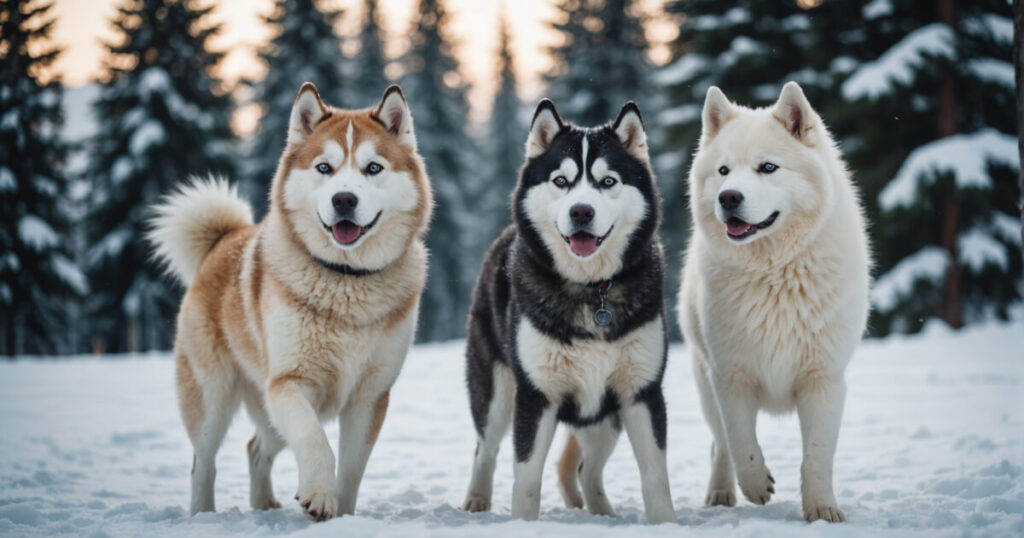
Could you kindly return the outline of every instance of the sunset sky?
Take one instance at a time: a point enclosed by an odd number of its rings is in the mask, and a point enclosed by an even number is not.
[[[450,36],[455,38],[462,71],[472,85],[470,99],[475,118],[485,114],[494,91],[495,71],[494,55],[497,45],[499,13],[504,9],[509,21],[517,72],[520,76],[522,97],[533,100],[543,91],[539,75],[550,67],[544,49],[558,41],[558,36],[547,28],[546,22],[558,16],[550,0],[447,0],[446,5],[451,16]],[[115,36],[110,22],[121,0],[57,0],[53,13],[58,17],[53,37],[65,50],[55,67],[67,85],[74,86],[88,83],[103,71],[103,42]],[[256,50],[270,38],[270,31],[262,22],[261,17],[272,12],[273,0],[223,0],[215,3],[214,18],[224,25],[213,46],[227,52],[221,74],[230,84],[244,77],[259,78],[265,68],[257,59]],[[415,0],[382,0],[383,23],[387,38],[387,52],[393,56],[401,53],[407,45],[402,37],[407,33]],[[351,34],[361,21],[363,0],[322,0],[321,5],[345,9],[345,16],[338,30],[340,34]],[[663,43],[674,36],[674,26],[662,17],[649,24],[648,35],[656,43]],[[646,13],[656,17],[661,14],[661,0],[644,0],[642,4]],[[665,60],[665,47],[655,47],[651,59],[659,63]]]

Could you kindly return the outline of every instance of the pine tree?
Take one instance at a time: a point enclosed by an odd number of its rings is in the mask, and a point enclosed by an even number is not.
[[[877,277],[871,297],[875,311],[870,325],[878,333],[918,331],[929,318],[939,318],[954,327],[989,318],[1007,319],[1011,305],[1020,302],[1020,236],[1015,179],[1019,165],[1014,117],[1006,112],[1014,108],[1014,70],[1010,60],[1013,31],[1012,13],[1007,3],[999,0],[923,3],[908,1],[874,2],[864,7],[865,28],[863,62],[843,84],[842,94],[861,117],[872,117],[872,122],[862,122],[848,157],[865,188],[866,197],[874,218]],[[881,158],[876,148],[886,148]]]
[[[346,100],[346,106],[357,108],[367,107],[376,104],[386,88],[391,82],[385,72],[388,61],[383,49],[384,37],[378,14],[379,0],[365,0],[363,21],[357,39],[360,48],[350,63],[352,70],[350,77],[352,83],[348,85],[349,95]]]
[[[419,150],[425,161],[434,189],[436,206],[427,240],[430,251],[430,271],[421,309],[419,337],[429,341],[454,338],[463,334],[471,286],[476,277],[471,271],[477,262],[466,264],[464,256],[468,243],[466,236],[473,233],[467,213],[467,196],[469,179],[480,180],[470,167],[477,148],[466,130],[468,108],[466,89],[445,33],[449,16],[439,0],[419,0],[415,11],[409,49],[401,59],[404,71],[401,83],[412,110]]]
[[[562,36],[562,43],[549,51],[555,68],[544,77],[550,85],[548,94],[558,107],[564,118],[582,125],[598,125],[614,119],[624,103],[630,100],[637,101],[642,111],[650,96],[648,79],[651,67],[645,56],[648,47],[637,0],[562,0],[558,5],[564,20],[551,24]]]
[[[500,22],[499,46],[497,58],[498,86],[486,127],[484,155],[487,169],[475,185],[472,208],[475,223],[470,239],[475,241],[467,255],[474,270],[478,268],[490,244],[511,221],[510,208],[510,197],[517,181],[519,169],[524,159],[524,150],[527,131],[523,115],[523,104],[517,94],[517,81],[514,68],[514,60],[510,48],[506,21],[502,18]]]
[[[258,131],[251,146],[245,176],[249,179],[244,190],[259,215],[265,212],[267,196],[280,156],[284,149],[290,111],[299,87],[304,82],[313,82],[328,105],[352,108],[367,106],[371,103],[348,103],[343,69],[347,62],[343,59],[341,43],[334,29],[343,12],[336,9],[321,9],[314,0],[277,0],[271,15],[265,18],[266,24],[276,30],[276,35],[260,52],[260,58],[269,68],[264,79],[252,85],[254,102],[258,103],[262,113]]]
[[[766,106],[776,101],[783,85],[791,79],[800,83],[809,99],[829,118],[824,105],[833,100],[826,97],[835,93],[834,77],[850,68],[851,59],[844,57],[844,41],[859,22],[859,13],[850,16],[857,3],[831,0],[813,9],[803,10],[796,1],[746,0],[723,2],[712,0],[676,0],[666,5],[666,12],[682,21],[678,35],[670,44],[672,60],[653,77],[663,99],[663,109],[656,117],[646,118],[656,129],[653,143],[658,157],[655,162],[665,201],[663,232],[670,262],[680,263],[690,228],[687,194],[687,173],[701,132],[701,113],[707,89],[712,85],[719,86],[731,100],[749,106]],[[669,271],[667,289],[678,289],[678,275]]]
[[[194,7],[191,3],[166,0],[130,0],[120,7],[114,25],[119,37],[109,47],[108,73],[95,108],[100,133],[92,142],[89,176],[92,181],[89,218],[90,247],[85,258],[93,290],[86,305],[95,347],[113,351],[168,348],[173,340],[175,314],[181,291],[150,260],[149,248],[142,239],[149,206],[190,175],[212,173],[232,176],[230,113],[233,102],[210,73],[223,55],[209,50],[208,41],[219,29],[208,21],[212,7]]]
[[[68,320],[65,314],[67,301],[87,292],[86,279],[69,258],[67,184],[60,167],[65,152],[59,137],[62,129],[60,80],[41,81],[41,71],[49,67],[61,51],[47,42],[54,22],[47,14],[53,3],[13,1],[0,4],[0,224],[0,352],[7,354],[68,352],[70,344],[67,334]]]

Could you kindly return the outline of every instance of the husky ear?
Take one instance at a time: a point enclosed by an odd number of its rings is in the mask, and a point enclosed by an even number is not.
[[[629,101],[622,108],[612,127],[613,130],[624,147],[633,157],[643,161],[649,160],[647,141],[644,124],[638,107],[635,102]]]
[[[526,158],[535,158],[546,151],[554,138],[564,126],[553,103],[548,99],[542,99],[538,104],[534,114],[526,147]]]
[[[376,115],[390,134],[398,139],[399,143],[416,149],[416,142],[413,127],[413,121],[411,113],[401,88],[397,85],[391,85],[385,91],[376,111]]]
[[[811,130],[816,126],[817,116],[799,85],[795,82],[789,81],[783,88],[779,98],[772,111],[773,117],[781,123],[791,135],[807,145],[812,143],[809,136]]]
[[[700,145],[705,146],[716,136],[721,129],[735,114],[735,109],[733,105],[719,88],[715,86],[711,86],[706,93],[706,97],[702,115],[702,122],[703,124]]]
[[[315,86],[309,82],[305,82],[300,89],[291,111],[287,140],[289,144],[300,142],[308,136],[322,119],[331,113],[322,101]]]

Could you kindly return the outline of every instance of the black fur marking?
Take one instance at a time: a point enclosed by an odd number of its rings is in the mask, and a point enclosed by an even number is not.
[[[533,451],[540,420],[545,409],[549,403],[545,396],[528,382],[518,382],[516,392],[513,432],[514,449],[516,461],[521,463],[529,460]]]
[[[666,406],[662,389],[660,383],[656,385],[652,384],[636,395],[636,399],[637,403],[645,405],[648,410],[650,415],[652,428],[656,443],[659,448],[664,451],[666,447],[667,427],[667,419]]]
[[[613,390],[607,389],[599,409],[595,415],[589,416],[581,416],[579,412],[579,408],[575,399],[571,397],[566,397],[562,402],[558,410],[557,415],[558,420],[576,427],[583,427],[595,425],[599,423],[610,416],[615,416],[621,408],[619,397]]]

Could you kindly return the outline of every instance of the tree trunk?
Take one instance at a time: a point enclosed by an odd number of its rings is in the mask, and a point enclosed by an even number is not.
[[[943,287],[942,298],[942,317],[952,328],[960,328],[962,324],[961,269],[958,257],[959,201],[957,185],[954,180],[943,197],[942,210],[941,246],[949,253],[949,267]],[[957,104],[953,76],[949,71],[942,81],[940,92],[940,131],[942,138],[957,134],[956,120]],[[940,19],[951,28],[955,28],[954,0],[939,0]]]
[[[1018,177],[1020,201],[1018,207],[1024,208],[1024,139],[1021,135],[1021,130],[1024,125],[1024,58],[1022,58],[1022,42],[1024,42],[1024,8],[1021,4],[1021,0],[1014,0],[1013,6],[1014,12],[1014,50],[1013,54],[1015,67],[1018,142],[1019,160],[1019,172]],[[1021,240],[1024,245],[1024,211],[1021,211]],[[1022,261],[1024,263],[1024,248],[1021,249]]]

